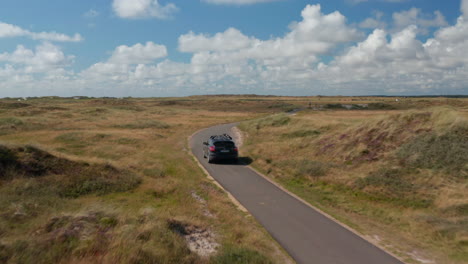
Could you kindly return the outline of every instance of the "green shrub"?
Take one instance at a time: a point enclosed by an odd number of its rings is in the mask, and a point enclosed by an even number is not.
[[[257,128],[270,127],[278,127],[286,125],[290,122],[290,118],[285,114],[279,114],[277,115],[270,116],[263,118],[262,118],[256,121],[256,126]]]
[[[314,130],[299,130],[289,133],[282,134],[281,137],[286,139],[293,138],[311,137],[320,135],[321,133],[320,131]]]
[[[116,219],[110,217],[98,212],[75,217],[69,216],[59,216],[51,218],[43,227],[33,234],[30,240],[17,240],[10,244],[7,249],[8,257],[12,263],[68,263],[70,258],[74,256],[78,257],[90,254],[92,255],[101,253],[107,249],[109,242],[110,234],[108,233],[116,224]],[[113,219],[115,220],[103,220],[104,219]]]
[[[0,263],[7,263],[11,256],[11,254],[10,250],[7,246],[0,244]]]
[[[468,178],[468,128],[466,127],[458,126],[441,135],[439,135],[434,132],[428,133],[415,138],[409,142],[405,144],[397,151],[397,155],[402,165],[416,168],[420,168],[442,170],[456,177],[464,179]]]
[[[411,181],[407,179],[409,173],[410,172],[402,169],[382,168],[374,172],[370,173],[367,177],[359,179],[354,183],[354,187],[357,188],[355,195],[373,201],[387,202],[399,206],[417,208],[426,208],[433,204],[433,196],[423,195],[418,192],[419,191],[418,186],[414,185]]]
[[[0,129],[1,127],[10,126],[19,126],[24,125],[24,122],[17,118],[9,117],[7,118],[0,118]]]
[[[119,171],[112,167],[99,165],[93,165],[86,168],[77,169],[75,173],[70,171],[68,176],[59,191],[59,196],[70,198],[76,198],[83,195],[94,194],[102,195],[114,192],[121,192],[130,190],[142,183],[140,178],[132,174]]]
[[[396,109],[395,107],[389,104],[381,103],[369,103],[368,105],[368,109],[371,110],[391,110]]]
[[[4,168],[8,166],[16,166],[17,158],[14,152],[5,146],[1,145],[0,146],[0,166],[2,166]],[[0,175],[2,172],[3,171],[0,171]]]
[[[65,133],[55,137],[55,140],[60,142],[69,144],[83,141],[83,133],[77,132],[71,132],[69,133]]]
[[[278,102],[272,105],[268,106],[268,108],[272,109],[279,108],[283,110],[284,112],[288,112],[293,110],[299,107],[293,104],[285,103]]]
[[[468,215],[468,203],[465,203],[463,204],[456,205],[443,209],[442,212],[445,215],[462,216],[467,217]]]
[[[10,149],[0,145],[0,167],[7,167],[7,165],[17,173],[15,175],[34,178],[38,177],[55,176],[55,178],[48,178],[44,179],[37,184],[35,192],[40,192],[40,189],[45,188],[50,190],[50,192],[62,197],[75,198],[80,196],[94,193],[99,195],[130,190],[140,184],[141,179],[135,175],[126,171],[119,170],[112,166],[100,164],[90,164],[83,162],[78,162],[56,157],[44,151],[32,146],[27,146],[20,148],[14,148]],[[24,189],[27,194],[26,188],[32,184],[29,184],[23,188],[17,187],[17,193]]]
[[[260,253],[259,252],[244,248],[232,247],[227,247],[221,252],[217,255],[212,258],[210,263],[215,264],[263,264],[274,263],[269,259]]]
[[[317,178],[325,175],[330,167],[328,165],[319,161],[309,160],[302,160],[297,162],[296,169],[298,177],[299,176],[306,176],[314,178]]]
[[[0,109],[17,109],[26,107],[30,106],[29,104],[21,103],[6,103],[0,102]]]
[[[148,120],[144,121],[139,121],[135,123],[124,124],[118,125],[113,126],[117,128],[132,129],[144,129],[148,128],[165,129],[169,128],[170,126],[166,123],[160,121],[152,120]]]
[[[329,109],[344,109],[343,105],[341,104],[326,104],[324,107],[324,108]]]
[[[371,173],[367,177],[359,179],[355,183],[358,188],[362,189],[366,187],[372,186],[377,187],[381,187],[386,190],[386,193],[389,194],[400,195],[398,194],[409,192],[413,190],[413,185],[404,179],[403,174],[403,170],[399,169],[381,168],[381,169]]]

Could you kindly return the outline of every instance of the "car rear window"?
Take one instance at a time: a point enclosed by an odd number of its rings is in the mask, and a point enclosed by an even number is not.
[[[229,141],[218,141],[220,142],[216,142],[213,144],[217,147],[221,147],[230,148],[234,147],[234,143]]]

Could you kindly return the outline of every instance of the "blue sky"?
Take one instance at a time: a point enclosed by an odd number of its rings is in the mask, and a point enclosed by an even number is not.
[[[468,94],[468,58],[465,54],[468,49],[468,0],[339,0],[317,1],[285,0],[166,0],[51,0],[45,1],[23,0],[3,0],[0,4],[0,97],[44,96],[49,95],[69,96],[76,95],[101,96],[179,96],[197,94],[242,94],[247,93],[289,95],[376,95]]]

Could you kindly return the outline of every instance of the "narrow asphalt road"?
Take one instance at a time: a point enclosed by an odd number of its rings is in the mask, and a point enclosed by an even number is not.
[[[241,203],[266,229],[293,258],[297,263],[330,264],[402,264],[400,261],[311,208],[280,189],[262,177],[245,165],[227,164],[208,164],[202,153],[202,142],[207,140],[212,135],[230,133],[235,124],[229,124],[212,127],[197,133],[191,139],[190,146],[195,156],[216,181],[217,181]]]

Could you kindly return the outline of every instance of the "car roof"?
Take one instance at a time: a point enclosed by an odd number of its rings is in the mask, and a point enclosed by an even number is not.
[[[221,134],[223,135],[214,135],[210,136],[210,140],[213,142],[217,142],[224,141],[233,142],[232,137],[230,135],[226,134]]]

